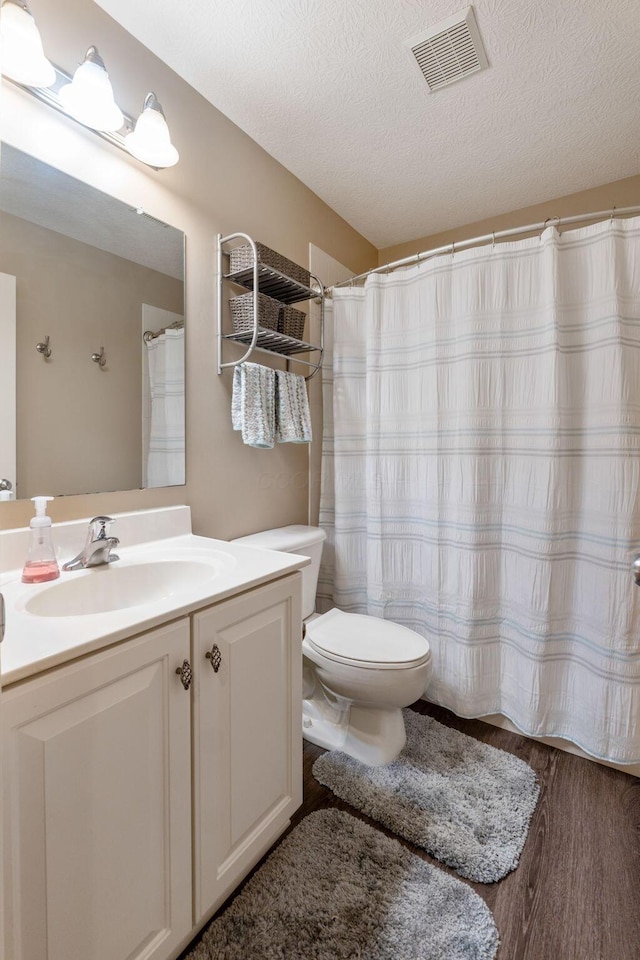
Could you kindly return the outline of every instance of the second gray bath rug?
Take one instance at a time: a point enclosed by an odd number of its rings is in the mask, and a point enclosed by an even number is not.
[[[382,833],[343,811],[323,810],[307,815],[274,851],[227,908],[205,931],[200,941],[187,956],[187,960],[385,960],[495,960],[499,936],[487,905],[468,885],[433,866]]]
[[[513,755],[483,743],[411,710],[404,710],[408,742],[397,760],[379,767],[369,767],[341,752],[331,751],[318,758],[313,767],[313,775],[342,799],[394,832],[412,842],[465,877],[478,882],[489,883],[499,880],[517,866],[539,794],[535,773],[526,763]]]

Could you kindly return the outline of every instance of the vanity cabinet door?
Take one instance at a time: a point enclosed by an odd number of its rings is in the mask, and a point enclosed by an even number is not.
[[[185,619],[10,688],[3,695],[3,737],[5,958],[20,960],[157,960],[172,955],[191,930],[190,735],[190,697],[175,672],[189,656],[189,623]]]
[[[193,617],[194,711],[194,834],[195,923],[208,918],[287,826],[290,816],[302,802],[301,663],[301,575],[297,573],[200,612]]]

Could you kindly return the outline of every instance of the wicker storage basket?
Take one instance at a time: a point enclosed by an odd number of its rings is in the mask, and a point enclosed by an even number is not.
[[[299,340],[303,340],[305,323],[306,317],[305,313],[288,305],[284,305],[280,307],[278,326],[278,332]]]
[[[253,305],[254,291],[249,292],[229,299],[231,315],[234,331],[237,333],[253,329],[254,321]],[[262,293],[258,293],[258,324],[265,329],[278,330],[278,323],[280,307],[279,302]]]
[[[306,287],[310,286],[310,273],[302,267],[257,241],[258,261],[266,266],[270,266]],[[230,253],[230,273],[234,274],[253,267],[253,253],[251,245],[247,244],[233,248]]]

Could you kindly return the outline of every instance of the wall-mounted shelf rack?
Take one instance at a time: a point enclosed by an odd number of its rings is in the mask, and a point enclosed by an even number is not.
[[[306,286],[271,267],[258,262],[258,278],[260,291],[285,304],[290,304],[320,296],[319,290]],[[254,288],[253,283],[254,279],[252,267],[232,274],[224,275],[226,279],[250,289]]]
[[[304,379],[309,380],[321,369],[324,349],[324,289],[317,277],[311,276],[314,286],[303,284],[269,265],[260,262],[257,244],[245,233],[235,233],[227,236],[218,235],[217,254],[218,300],[218,375],[227,367],[234,367],[248,360],[255,351],[286,358],[288,367],[290,361],[311,368],[312,372]],[[253,298],[253,328],[228,334],[223,333],[224,283],[229,283],[265,294],[285,305],[313,299],[320,304],[320,344],[316,345],[259,326],[258,297]],[[251,246],[253,253],[253,266],[233,273],[225,271],[225,260],[233,246],[241,242]],[[223,362],[224,343],[231,341],[248,346],[246,352],[237,360]],[[303,359],[300,354],[317,355],[310,359]]]

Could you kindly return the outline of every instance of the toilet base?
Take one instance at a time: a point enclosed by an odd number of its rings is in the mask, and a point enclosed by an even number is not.
[[[406,731],[401,708],[370,708],[353,704],[350,711],[348,736],[343,751],[368,765],[379,766],[395,760],[406,744]]]
[[[303,738],[310,742],[329,750],[343,750],[346,742],[349,724],[349,704],[337,698],[329,698],[321,687],[312,698],[303,699],[302,718],[302,728]]]
[[[327,699],[315,698],[303,701],[303,737],[310,742],[330,750],[339,750],[370,766],[383,765],[396,759],[406,743],[406,733],[401,708],[368,707],[337,701],[333,703]]]

